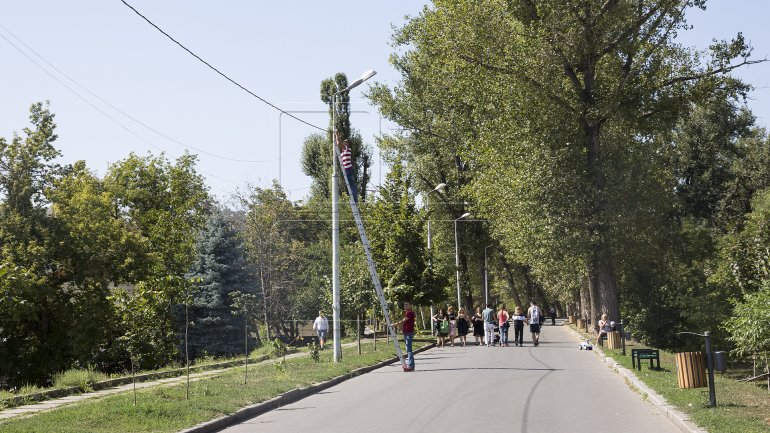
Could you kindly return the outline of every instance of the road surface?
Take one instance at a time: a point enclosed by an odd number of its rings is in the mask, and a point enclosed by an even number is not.
[[[398,363],[358,377],[292,404],[251,419],[223,431],[228,433],[347,432],[448,432],[453,431],[508,432],[590,432],[657,433],[680,432],[659,411],[626,385],[622,378],[607,367],[593,352],[578,350],[578,343],[564,326],[544,326],[541,343],[537,348],[528,342],[522,347],[493,347],[479,346],[434,348],[416,356],[416,372],[404,373]]]

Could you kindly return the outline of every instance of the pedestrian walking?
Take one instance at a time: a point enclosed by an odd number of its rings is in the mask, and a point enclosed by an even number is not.
[[[315,320],[313,324],[313,329],[317,334],[319,342],[320,350],[323,350],[325,345],[326,337],[328,330],[328,321],[323,312],[324,311],[319,311],[318,316]]]
[[[470,326],[470,322],[465,312],[465,308],[460,308],[459,311],[456,322],[457,324],[457,329],[459,340],[464,348],[466,346],[466,342],[467,334],[469,330]]]
[[[495,321],[497,320],[496,315],[491,303],[488,303],[485,310],[481,313],[484,321],[485,338],[485,342],[487,347],[491,347],[494,343],[494,335]]]
[[[512,316],[514,327],[514,340],[515,346],[523,347],[523,333],[524,325],[526,318],[521,307],[517,306],[515,309],[513,317]]]
[[[542,310],[537,306],[535,302],[531,302],[531,304],[527,312],[527,316],[529,323],[530,331],[532,335],[532,339],[534,346],[539,346],[539,341],[541,326],[541,320],[543,317]]]
[[[457,318],[453,307],[449,305],[447,312],[447,318],[449,321],[449,332],[448,336],[450,341],[450,346],[453,347],[454,345],[454,340],[457,336],[457,326],[456,322]]]
[[[437,314],[432,317],[436,331],[437,342],[436,343],[438,347],[444,347],[445,339],[448,335],[449,329],[449,321],[446,312],[442,307]]]
[[[508,321],[509,319],[509,315],[504,304],[502,304],[500,309],[497,314],[498,323],[500,338],[500,347],[508,346],[508,330],[510,325]]]
[[[484,335],[484,321],[481,312],[481,307],[476,307],[475,314],[471,317],[471,321],[473,326],[473,333],[475,340],[476,347],[482,343]]]
[[[405,367],[402,367],[405,372],[409,372],[414,371],[415,366],[413,350],[412,348],[415,329],[415,315],[409,302],[404,302],[404,318],[396,324],[397,327],[401,327],[403,334],[406,348],[407,362]]]
[[[551,306],[549,310],[550,317],[552,325],[553,326],[555,326],[556,311],[554,306]]]

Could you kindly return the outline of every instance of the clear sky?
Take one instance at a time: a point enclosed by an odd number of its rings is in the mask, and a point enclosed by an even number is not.
[[[224,80],[157,32],[118,0],[4,0],[0,2],[0,116],[0,135],[7,138],[27,125],[27,109],[34,101],[49,100],[59,126],[57,146],[62,152],[64,164],[83,159],[102,176],[110,163],[120,160],[133,151],[139,154],[166,152],[172,159],[186,150],[177,141],[208,152],[199,156],[199,166],[214,194],[223,199],[247,182],[265,186],[279,177],[279,134],[281,138],[281,181],[293,200],[305,196],[311,181],[301,173],[299,161],[303,140],[313,129],[284,116]],[[345,72],[351,81],[369,68],[379,72],[373,80],[395,85],[399,77],[389,65],[391,26],[403,24],[405,15],[416,15],[425,1],[366,2],[347,0],[288,2],[265,1],[129,0],[130,4],[206,60],[260,96],[288,111],[323,111],[296,115],[322,127],[328,124],[325,106],[319,100],[319,82],[337,72]],[[696,28],[679,36],[682,44],[706,49],[712,38],[727,39],[742,31],[755,47],[755,58],[770,58],[769,3],[765,0],[710,0],[708,11],[691,11],[689,20]],[[770,123],[770,63],[744,68],[736,74],[757,87],[749,104],[762,126]],[[353,109],[368,112],[353,114],[352,121],[371,145],[379,132],[391,128],[361,96],[364,86],[352,93]],[[47,74],[2,38],[7,38],[71,90]],[[175,141],[167,139],[113,109],[94,95]],[[376,149],[373,183],[381,179]],[[47,62],[78,83],[70,81]]]

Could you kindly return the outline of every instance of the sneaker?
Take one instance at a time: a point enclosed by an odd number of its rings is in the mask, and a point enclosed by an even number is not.
[[[415,370],[412,368],[406,367],[402,367],[404,372],[411,372]]]

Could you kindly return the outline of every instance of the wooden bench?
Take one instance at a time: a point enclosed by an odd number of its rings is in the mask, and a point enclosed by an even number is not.
[[[632,368],[636,367],[641,372],[641,359],[648,359],[650,362],[650,368],[653,369],[653,360],[657,360],[657,364],[656,368],[660,370],[660,363],[659,350],[655,349],[632,349]]]

